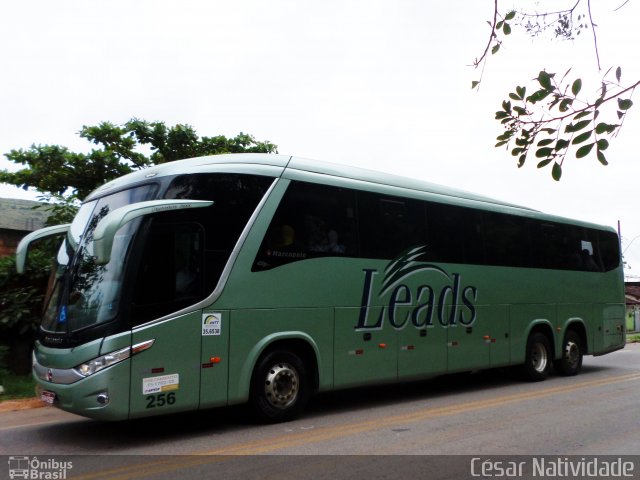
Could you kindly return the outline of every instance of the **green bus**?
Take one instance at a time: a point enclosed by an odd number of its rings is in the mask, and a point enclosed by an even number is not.
[[[248,402],[261,420],[285,421],[300,413],[313,393],[360,386],[421,379],[446,374],[519,364],[529,380],[543,380],[553,367],[562,376],[579,372],[584,354],[602,355],[625,347],[624,285],[619,240],[614,229],[553,216],[482,196],[393,175],[281,155],[245,154],[209,156],[167,163],[136,172],[103,185],[85,199],[72,224],[45,228],[25,237],[17,252],[18,271],[23,270],[30,241],[63,233],[33,356],[33,370],[43,400],[62,409],[96,419],[120,420]]]

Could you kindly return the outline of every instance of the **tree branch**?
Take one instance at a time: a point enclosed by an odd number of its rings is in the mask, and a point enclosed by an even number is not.
[[[593,34],[594,46],[596,57],[599,72],[603,69],[601,67],[600,60],[598,46],[596,31],[596,26],[593,21],[591,9],[591,0],[587,0],[588,11],[589,19],[591,25],[591,29]]]

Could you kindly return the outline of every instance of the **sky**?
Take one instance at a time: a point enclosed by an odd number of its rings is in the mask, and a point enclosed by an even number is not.
[[[516,26],[497,55],[490,57],[484,68],[480,91],[471,90],[471,81],[480,79],[481,71],[470,66],[486,46],[494,3],[489,0],[449,0],[445,2],[422,0],[233,0],[90,0],[27,0],[0,3],[0,154],[35,144],[59,144],[76,151],[90,151],[91,145],[76,134],[82,126],[108,121],[118,124],[134,118],[192,125],[200,135],[237,135],[240,131],[277,144],[280,153],[380,170],[455,187],[559,215],[616,227],[620,221],[628,279],[640,280],[640,209],[636,208],[640,178],[640,155],[634,141],[640,133],[640,101],[631,109],[620,132],[606,152],[610,165],[604,168],[594,158],[566,159],[561,182],[552,181],[549,168],[538,170],[533,159],[518,170],[514,157],[503,148],[495,148],[495,137],[503,131],[493,115],[509,92],[521,84],[533,88],[532,80],[542,69],[562,75],[571,66],[569,78],[582,77],[589,98],[597,98],[602,72],[598,72],[591,31],[585,31],[574,40],[561,42],[548,35],[533,39]],[[638,59],[640,2],[633,0],[614,12],[625,1],[593,0],[592,4],[602,68],[622,66],[622,84],[632,84],[640,78]],[[0,185],[0,197],[35,198],[36,193]],[[562,1],[520,2],[534,9],[558,8]],[[0,168],[17,169],[2,156]],[[513,4],[501,0],[500,11],[507,12]]]

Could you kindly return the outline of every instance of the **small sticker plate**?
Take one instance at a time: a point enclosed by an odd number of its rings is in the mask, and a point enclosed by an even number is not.
[[[222,313],[206,313],[202,315],[202,336],[217,336],[221,335],[221,329]]]
[[[53,405],[54,401],[55,401],[56,395],[55,393],[47,390],[43,390],[41,393],[40,398],[42,402],[49,405]]]
[[[143,378],[143,395],[144,395],[175,390],[179,390],[179,374],[172,374],[155,377]]]

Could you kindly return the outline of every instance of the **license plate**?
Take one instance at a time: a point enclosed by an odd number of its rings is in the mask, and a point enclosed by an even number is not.
[[[49,405],[53,405],[56,396],[55,392],[47,391],[46,390],[41,392],[41,396],[40,397],[43,402]]]

